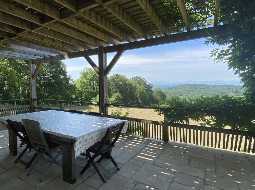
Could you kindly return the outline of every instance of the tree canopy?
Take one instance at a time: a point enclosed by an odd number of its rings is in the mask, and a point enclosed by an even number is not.
[[[229,1],[221,1],[220,10],[221,15],[220,22],[227,25],[227,29],[224,33],[216,35],[211,38],[210,42],[220,44],[223,48],[216,49],[213,53],[216,58],[221,61],[223,60],[228,63],[229,67],[235,71],[241,78],[243,82],[246,89],[246,94],[249,99],[253,101],[255,100],[255,49],[255,18],[255,1],[243,0],[233,0]]]
[[[27,62],[18,60],[10,59],[0,59],[0,99],[4,100],[25,99],[30,99],[30,64]],[[72,97],[75,89],[73,84],[71,80],[67,75],[65,65],[60,61],[55,61],[44,65],[40,69],[37,79],[37,91],[39,100],[49,99],[53,99],[70,100]]]

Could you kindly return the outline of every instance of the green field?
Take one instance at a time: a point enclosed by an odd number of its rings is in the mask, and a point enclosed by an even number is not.
[[[180,85],[165,89],[163,89],[163,92],[168,96],[166,97],[170,98],[174,96],[189,97],[209,96],[217,96],[215,95],[224,96],[226,95],[231,96],[242,96],[244,91],[245,90],[241,87],[243,86],[229,85],[215,85],[197,84],[183,84],[185,85]]]

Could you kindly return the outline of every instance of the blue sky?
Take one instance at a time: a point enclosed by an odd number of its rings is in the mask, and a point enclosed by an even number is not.
[[[227,84],[231,84],[233,83],[238,84],[240,81],[239,77],[235,75],[233,71],[228,69],[227,65],[223,63],[215,63],[213,59],[210,55],[211,50],[213,50],[214,46],[205,44],[205,39],[200,39],[196,40],[193,40],[145,48],[134,50],[126,51],[112,70],[110,74],[117,74],[115,73],[126,75],[127,77],[138,76],[144,77],[145,79],[154,84],[163,84],[186,83],[207,83],[219,81]],[[68,74],[74,79],[79,78],[81,70],[91,67],[84,58],[68,59],[64,61],[66,65]],[[108,63],[114,55],[111,53],[108,57]],[[92,57],[93,58],[96,62],[96,57]]]

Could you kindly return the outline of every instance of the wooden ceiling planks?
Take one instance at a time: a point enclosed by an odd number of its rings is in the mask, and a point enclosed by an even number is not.
[[[29,58],[31,54],[31,59],[50,58],[56,56],[56,58],[62,58],[66,55],[75,56],[81,55],[85,52],[94,51],[97,47],[102,46],[108,49],[116,49],[124,44],[126,48],[130,42],[130,47],[136,47],[132,44],[139,42],[157,38],[177,32],[184,31],[178,24],[182,22],[190,31],[190,24],[184,0],[171,0],[172,5],[168,7],[162,0],[89,0],[85,1],[79,0],[39,0],[35,1],[27,0],[0,0],[0,16],[1,32],[0,47],[1,57],[3,57],[5,52],[7,58],[9,54],[13,57]],[[30,48],[24,48],[24,52],[20,50],[12,54],[9,51],[13,40],[21,41],[25,44],[31,44],[42,49],[44,53],[33,52]],[[218,14],[219,5],[218,0],[216,0],[215,17],[218,21]],[[47,53],[46,49],[54,49],[58,54]],[[174,13],[176,15],[172,15],[170,20],[166,22],[166,15]],[[163,43],[162,39],[158,41]],[[27,54],[23,55],[26,50]],[[173,8],[180,10],[172,10]],[[149,42],[144,44],[151,44]],[[8,48],[8,52],[5,48]]]

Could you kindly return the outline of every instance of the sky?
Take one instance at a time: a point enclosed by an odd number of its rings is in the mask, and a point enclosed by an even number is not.
[[[234,74],[234,70],[229,70],[227,64],[215,62],[210,53],[216,46],[205,44],[206,39],[197,39],[188,41],[180,42],[133,50],[125,51],[109,75],[116,74],[121,74],[128,77],[139,76],[144,78],[151,83],[155,85],[163,85],[185,83],[192,83],[233,84],[240,84],[240,80],[238,76]],[[91,67],[84,58],[76,58],[74,59],[69,59],[64,61],[68,73],[73,80],[78,79],[82,70]],[[107,58],[109,63],[114,54],[109,54]],[[96,56],[91,58],[96,62],[97,62]]]

